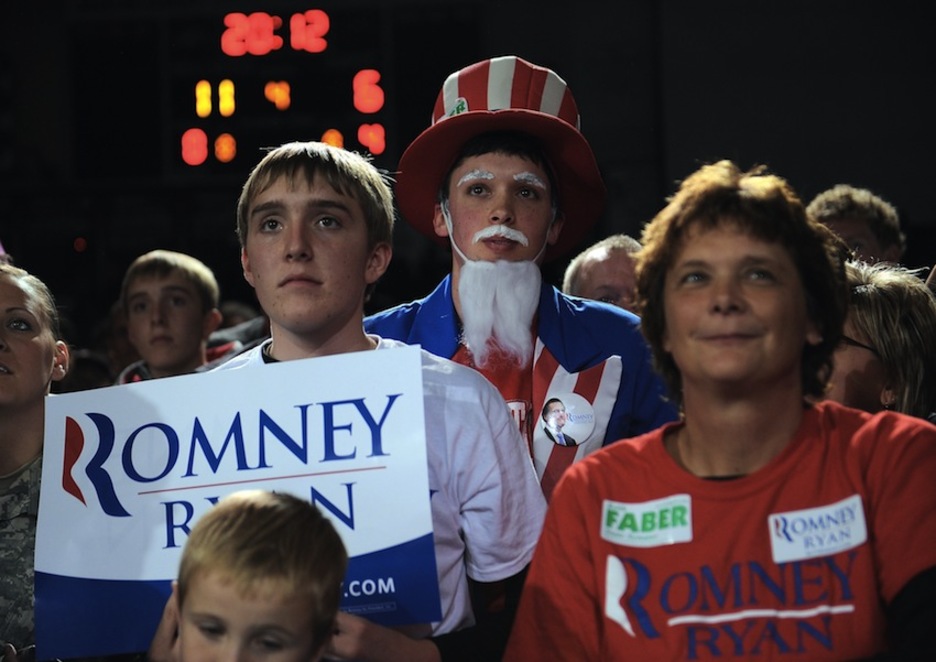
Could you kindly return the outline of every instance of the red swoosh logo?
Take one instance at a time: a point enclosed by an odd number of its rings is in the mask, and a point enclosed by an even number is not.
[[[66,422],[64,456],[64,462],[62,480],[63,489],[86,505],[87,505],[82,493],[72,475],[72,470],[83,449],[84,443],[83,433],[78,423],[70,417],[66,417]]]

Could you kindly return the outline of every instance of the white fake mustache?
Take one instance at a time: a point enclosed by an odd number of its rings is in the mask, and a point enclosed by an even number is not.
[[[525,247],[529,245],[529,240],[522,232],[503,225],[491,225],[475,233],[472,239],[472,243],[476,244],[488,238],[502,237],[515,242],[519,243]]]

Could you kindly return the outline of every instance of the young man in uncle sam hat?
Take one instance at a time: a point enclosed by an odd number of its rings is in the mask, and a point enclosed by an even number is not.
[[[649,431],[675,418],[675,409],[662,398],[662,383],[652,369],[648,349],[638,330],[638,317],[604,304],[564,296],[558,289],[542,282],[540,264],[574,249],[598,219],[604,208],[605,188],[591,148],[580,130],[578,108],[566,83],[554,72],[511,55],[476,63],[448,76],[437,99],[431,125],[406,148],[399,165],[396,194],[401,213],[420,233],[452,244],[452,271],[428,297],[372,315],[364,321],[368,332],[418,345],[435,354],[478,369],[498,387],[528,441],[546,498],[566,466],[609,443]],[[558,397],[565,403],[569,414],[568,433],[581,442],[576,446],[562,446],[549,439],[536,421],[546,401]]]

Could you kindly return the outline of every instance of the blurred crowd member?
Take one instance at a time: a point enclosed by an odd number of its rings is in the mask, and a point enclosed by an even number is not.
[[[120,301],[118,300],[111,305],[106,314],[93,328],[88,348],[102,355],[107,359],[109,371],[113,376],[112,383],[127,366],[140,360],[141,357],[129,339],[127,318]]]
[[[601,240],[590,246],[576,256],[568,265],[564,275],[562,289],[565,294],[606,302],[636,313],[634,302],[635,289],[634,256],[641,248],[640,242],[627,234],[616,234]]]
[[[68,373],[65,378],[52,384],[51,393],[66,393],[93,389],[113,385],[115,379],[106,356],[94,350],[79,348],[72,348],[70,352],[70,363]]]
[[[125,274],[119,300],[126,316],[129,340],[142,358],[124,369],[117,378],[118,384],[190,373],[208,362],[207,343],[210,334],[216,330],[222,318],[218,309],[219,287],[213,272],[201,261],[187,254],[164,250],[155,250],[140,256],[132,262]],[[232,345],[221,349],[221,353],[240,349]]]
[[[898,212],[894,206],[869,190],[844,184],[840,184],[818,194],[808,205],[807,212],[816,220],[830,228],[843,239],[858,259],[872,263],[882,261],[898,263],[902,258],[906,247],[904,234],[901,230]]]
[[[846,262],[846,273],[851,292],[848,313],[840,346],[834,356],[835,367],[830,383],[828,398],[849,406],[872,412],[889,409],[921,418],[933,417],[936,412],[936,297],[916,272],[890,263],[868,264],[860,261]]]
[[[219,328],[210,335],[207,344],[208,362],[196,369],[196,372],[206,371],[224,363],[239,354],[253,348],[270,338],[270,322],[268,317],[262,313],[250,319],[229,327]]]
[[[219,310],[222,316],[221,322],[218,328],[223,329],[233,327],[256,318],[261,315],[256,308],[244,302],[233,299],[222,301],[219,306]]]

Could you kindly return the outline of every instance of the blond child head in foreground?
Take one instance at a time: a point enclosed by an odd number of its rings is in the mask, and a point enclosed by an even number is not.
[[[238,492],[223,499],[195,524],[183,552],[176,591],[179,620],[179,658],[188,662],[218,659],[221,655],[247,659],[262,656],[267,660],[281,662],[319,660],[333,630],[347,564],[346,549],[332,525],[311,503],[290,495],[257,490]]]

